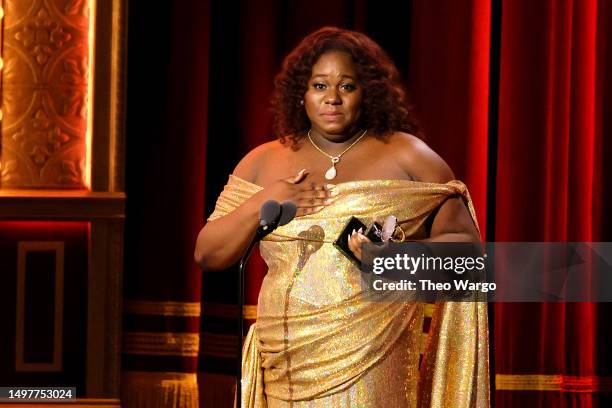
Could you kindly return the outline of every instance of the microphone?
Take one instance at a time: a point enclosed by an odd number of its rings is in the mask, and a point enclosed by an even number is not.
[[[285,201],[280,204],[274,200],[267,200],[262,206],[260,210],[260,220],[259,225],[255,239],[257,242],[275,230],[279,226],[287,225],[295,216],[297,212],[297,207],[292,201]]]
[[[269,200],[264,203],[260,209],[259,222],[259,226],[257,232],[258,240],[262,238],[271,232],[275,229],[281,216],[281,205],[277,201],[273,200]]]
[[[289,201],[285,201],[280,204],[281,208],[281,214],[278,222],[278,226],[282,226],[287,224],[296,217],[297,210],[297,206],[293,202]]]

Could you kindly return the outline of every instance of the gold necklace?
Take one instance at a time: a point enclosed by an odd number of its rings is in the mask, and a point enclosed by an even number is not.
[[[363,138],[367,132],[367,128],[352,144],[339,154],[335,156],[330,155],[324,151],[312,140],[311,135],[311,130],[308,131],[307,135],[309,140],[313,146],[320,152],[324,155],[328,157],[331,161],[332,166],[326,171],[325,176],[326,180],[331,180],[335,178],[337,174],[336,165],[340,160],[341,156],[345,153]]]

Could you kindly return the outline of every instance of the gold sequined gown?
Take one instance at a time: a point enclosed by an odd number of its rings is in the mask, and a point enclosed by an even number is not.
[[[256,323],[249,330],[243,350],[242,406],[252,408],[312,408],[479,407],[489,406],[488,347],[486,305],[482,303],[439,303],[435,308],[421,364],[419,360],[423,318],[423,303],[405,301],[404,294],[366,290],[361,284],[359,271],[332,244],[350,217],[355,215],[366,224],[376,217],[396,215],[408,239],[425,238],[425,219],[452,194],[463,196],[474,219],[473,208],[465,185],[457,180],[442,184],[397,180],[367,180],[336,184],[339,194],[334,203],[316,214],[300,217],[266,237],[260,245],[260,251],[268,267],[259,295]],[[218,218],[230,212],[262,188],[232,175],[210,219]]]

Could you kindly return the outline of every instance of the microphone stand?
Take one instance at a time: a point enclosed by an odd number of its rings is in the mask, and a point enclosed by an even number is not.
[[[243,320],[244,316],[244,294],[245,268],[248,260],[256,243],[265,236],[269,226],[259,227],[250,243],[246,251],[240,260],[238,271],[238,307],[239,311],[238,316],[238,321],[237,362],[237,375],[236,373],[237,385],[236,408],[241,408],[242,394],[241,380],[242,378],[242,343],[244,336]]]
[[[237,366],[236,376],[237,382],[236,408],[241,408],[242,396],[242,387],[241,383],[242,375],[242,343],[244,335],[243,325],[244,311],[244,292],[245,270],[246,264],[256,243],[270,233],[279,226],[284,225],[291,221],[296,215],[297,209],[294,203],[286,201],[281,204],[273,200],[268,200],[262,207],[260,211],[260,224],[247,249],[241,258],[239,263],[238,278],[238,307],[239,311],[238,315]]]

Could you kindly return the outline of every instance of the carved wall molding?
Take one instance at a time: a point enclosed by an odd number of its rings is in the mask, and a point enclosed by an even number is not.
[[[2,188],[85,188],[85,172],[87,148],[86,138],[88,117],[89,43],[90,13],[88,0],[4,0],[4,27],[2,35],[2,56],[4,63],[2,74],[2,136],[0,148],[0,180]]]
[[[87,278],[87,324],[85,393],[87,405],[119,407],[121,344],[123,246],[123,226],[125,215],[125,196],[123,192],[124,156],[126,17],[127,0],[0,0],[0,103],[0,220],[13,220],[18,229],[24,220],[58,223],[60,232],[64,220],[89,222],[87,267],[81,271]]]

